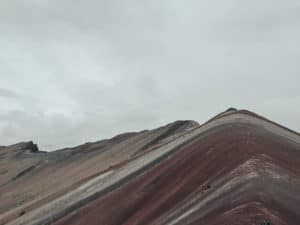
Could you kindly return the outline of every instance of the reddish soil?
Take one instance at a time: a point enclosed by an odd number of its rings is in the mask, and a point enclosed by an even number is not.
[[[47,156],[51,163],[46,165],[41,162],[44,158],[30,152],[31,157],[25,156],[17,151],[10,153],[15,147],[6,148],[2,161],[13,168],[14,173],[6,173],[0,191],[0,209],[6,215],[0,218],[0,224],[22,224],[39,225],[44,224],[67,225],[193,225],[260,225],[264,220],[274,225],[300,225],[300,137],[298,133],[251,112],[244,110],[230,110],[218,115],[201,126],[193,122],[180,121],[155,130],[116,136],[112,139],[59,151],[51,156]],[[73,206],[71,211],[64,211],[56,215],[52,221],[46,220],[37,223],[29,220],[20,220],[35,210],[83,185],[89,181],[108,171],[120,171],[140,159],[147,160],[153,152],[167,149],[168,145],[177,142],[174,148],[141,169],[123,178],[122,182],[118,182],[91,197],[87,197],[79,204]],[[20,193],[22,186],[33,189],[33,199],[27,199],[18,209],[14,209],[14,203],[10,197],[12,193]],[[40,184],[48,185],[51,191],[41,192]],[[183,136],[191,137],[182,142],[178,140]],[[24,163],[17,167],[16,159]],[[32,164],[39,165],[31,171]],[[46,181],[45,176],[51,176],[50,181]],[[15,159],[15,154],[19,154],[21,158]],[[8,179],[18,176],[16,180]],[[52,175],[53,170],[57,176]],[[19,179],[18,174],[22,175]]]
[[[212,194],[218,187],[218,181],[226,176],[237,167],[251,158],[259,158],[263,155],[267,162],[280,168],[288,173],[287,176],[298,179],[300,174],[300,150],[299,145],[288,143],[275,135],[260,128],[246,124],[240,123],[215,128],[201,135],[189,144],[181,147],[173,157],[160,163],[159,165],[105,196],[94,201],[58,222],[57,225],[71,224],[76,225],[83,224],[94,225],[98,224],[113,225],[132,225],[169,224],[164,220],[179,209],[186,209],[193,206],[192,200],[200,194],[207,194],[201,189],[208,183],[212,187],[206,191]],[[206,205],[206,210],[210,212],[200,217],[197,211],[177,224],[204,224],[208,225],[227,224],[259,224],[264,220],[268,220],[273,224],[279,225],[290,224],[300,224],[300,220],[299,183],[282,183],[275,184],[273,180],[262,176],[257,178],[243,193],[239,193],[239,187],[234,186],[223,196],[219,196],[217,200]],[[298,194],[297,198],[289,196],[294,194]],[[278,185],[278,187],[273,189],[273,185]],[[277,198],[273,194],[278,194]],[[177,216],[181,214],[179,210]],[[259,164],[256,166],[264,166]]]

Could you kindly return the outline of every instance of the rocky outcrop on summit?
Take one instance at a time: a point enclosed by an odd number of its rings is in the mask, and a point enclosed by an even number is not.
[[[201,126],[191,121],[179,121],[154,130],[119,135],[111,139],[46,154],[29,154],[22,160],[37,160],[25,165],[36,165],[34,169],[28,171],[17,179],[8,181],[0,186],[0,204],[0,224],[17,225],[21,224],[40,225],[44,224],[65,225],[178,225],[216,225],[223,224],[240,225],[249,224],[296,225],[300,224],[300,135],[269,120],[246,110],[235,110],[231,109],[216,116]],[[21,193],[28,193],[16,204],[11,197]],[[1,161],[9,161],[8,166],[16,159],[5,158]],[[11,172],[3,172],[4,176],[11,176]],[[27,161],[18,161],[21,166]],[[48,187],[46,191],[42,189],[44,185]]]
[[[31,141],[30,142],[26,142],[18,144],[14,147],[17,149],[24,150],[29,150],[31,152],[37,152],[39,151],[38,146]]]
[[[14,152],[27,151],[35,153],[35,152],[39,152],[39,148],[38,148],[37,144],[35,144],[31,141],[27,142],[23,142],[16,144],[8,146],[1,146],[0,148],[4,149],[2,150],[10,151]]]

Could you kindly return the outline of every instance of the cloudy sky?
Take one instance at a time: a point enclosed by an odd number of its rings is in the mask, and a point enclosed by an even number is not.
[[[294,0],[183,0],[27,0],[1,0],[0,8],[0,146],[21,141],[32,140],[38,143],[42,149],[51,150],[106,138],[122,132],[153,128],[180,119],[193,119],[201,123],[230,106],[249,109],[300,132],[300,0]]]

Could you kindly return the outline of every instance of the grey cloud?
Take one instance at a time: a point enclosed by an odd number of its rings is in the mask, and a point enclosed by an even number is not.
[[[51,149],[74,145],[111,136],[121,132],[152,128],[179,119],[194,119],[202,122],[230,106],[247,108],[267,116],[296,130],[300,129],[298,116],[299,87],[300,29],[299,2],[295,0],[257,0],[251,1],[229,0],[200,1],[194,0],[182,1],[170,0],[158,1],[128,0],[80,1],[62,0],[32,0],[24,2],[17,0],[0,2],[0,105],[0,144],[8,144],[27,139],[33,139],[46,149]]]
[[[15,98],[19,96],[16,92],[3,88],[0,88],[0,97],[5,98]]]

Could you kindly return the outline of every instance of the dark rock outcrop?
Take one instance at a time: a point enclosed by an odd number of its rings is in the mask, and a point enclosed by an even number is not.
[[[34,143],[31,141],[27,142],[20,142],[20,143],[4,147],[13,151],[29,151],[34,153],[39,152],[39,150],[38,145]]]

